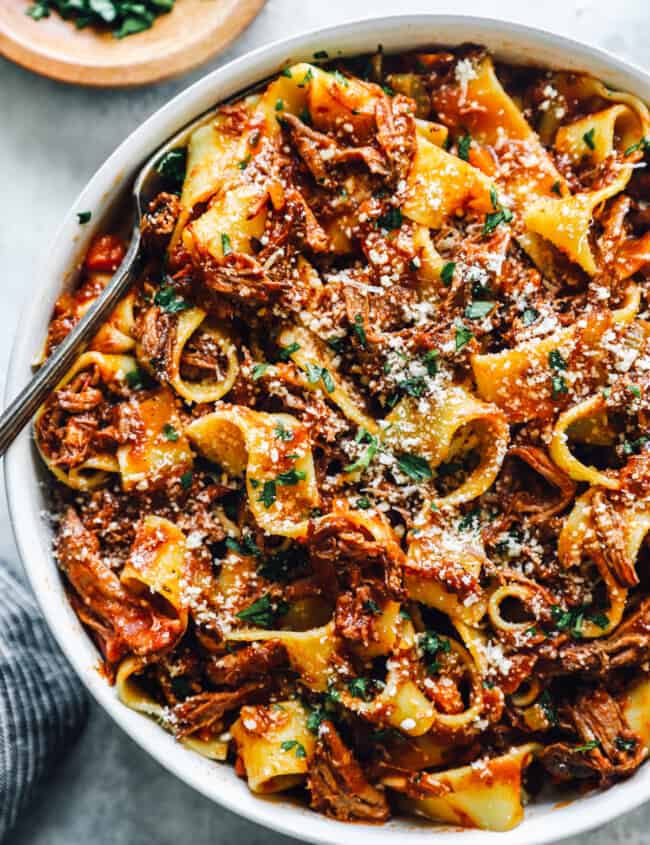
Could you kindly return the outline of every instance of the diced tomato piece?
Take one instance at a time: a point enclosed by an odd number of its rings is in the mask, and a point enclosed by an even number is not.
[[[101,235],[94,238],[87,253],[85,263],[88,270],[93,271],[113,272],[118,268],[124,257],[125,253],[125,246],[123,242],[119,237],[112,235]]]

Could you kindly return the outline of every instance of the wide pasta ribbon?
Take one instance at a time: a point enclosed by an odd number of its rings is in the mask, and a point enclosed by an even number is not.
[[[224,406],[218,410],[196,420],[187,427],[186,434],[199,452],[234,476],[245,475],[249,506],[256,521],[267,533],[290,537],[306,536],[311,509],[318,506],[320,500],[316,482],[313,459],[307,429],[291,415],[258,412],[243,406]]]

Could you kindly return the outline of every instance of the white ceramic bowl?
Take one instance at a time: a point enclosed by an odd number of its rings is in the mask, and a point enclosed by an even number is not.
[[[590,72],[613,87],[631,92],[650,102],[650,75],[602,51],[550,33],[490,19],[426,14],[388,17],[345,24],[291,38],[257,50],[217,70],[195,83],[142,124],[112,155],[96,173],[64,219],[40,272],[40,285],[25,310],[18,329],[8,374],[7,398],[11,398],[30,377],[30,366],[41,346],[54,303],[63,285],[74,282],[76,269],[90,239],[117,195],[126,189],[139,164],[166,139],[185,124],[221,100],[271,74],[288,62],[311,58],[314,52],[325,49],[331,57],[373,51],[380,43],[387,52],[408,50],[433,44],[454,45],[467,41],[485,45],[502,60]],[[98,654],[67,601],[51,551],[51,533],[43,517],[45,475],[28,431],[23,432],[6,457],[6,483],[13,528],[21,557],[43,612],[56,639],[92,695],[135,741],[170,771],[209,798],[262,825],[311,842],[332,845],[357,845],[361,837],[367,845],[393,845],[397,843],[455,845],[538,845],[596,827],[650,799],[650,763],[642,767],[633,777],[604,793],[595,793],[560,808],[550,802],[531,805],[521,826],[507,833],[443,829],[436,831],[424,820],[399,818],[382,827],[338,823],[280,798],[255,797],[230,766],[210,762],[180,745],[157,724],[123,706],[97,670]],[[75,213],[80,209],[93,209],[93,227],[78,228]]]

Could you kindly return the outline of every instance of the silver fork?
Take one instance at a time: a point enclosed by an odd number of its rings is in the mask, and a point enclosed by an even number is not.
[[[162,178],[155,167],[166,153],[185,144],[193,131],[208,122],[220,106],[216,106],[180,130],[151,156],[136,177],[132,190],[132,198],[135,208],[135,216],[130,244],[122,263],[100,295],[73,329],[50,356],[23,390],[17,395],[0,416],[0,458],[4,454],[13,441],[33,416],[42,403],[65,375],[82,349],[92,338],[126,292],[135,275],[141,243],[140,225],[144,211],[149,202],[163,186]],[[268,80],[266,79],[222,101],[221,105],[238,100],[260,89]]]

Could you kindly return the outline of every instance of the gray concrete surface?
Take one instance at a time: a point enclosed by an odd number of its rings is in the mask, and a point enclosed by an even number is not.
[[[252,48],[302,30],[375,14],[415,11],[460,12],[505,18],[546,28],[603,46],[641,65],[650,66],[650,8],[646,0],[546,0],[540,4],[517,0],[443,0],[419,0],[397,4],[388,0],[269,0],[258,19],[230,49],[195,73],[180,79],[135,91],[105,91],[85,90],[48,81],[0,60],[0,381],[4,378],[17,315],[28,298],[38,295],[39,281],[35,270],[60,219],[87,180],[117,144],[148,115],[201,74]],[[94,707],[85,734],[39,793],[12,836],[10,845],[178,845],[214,845],[236,842],[246,845],[288,845],[292,840],[267,832],[210,803],[163,770]],[[641,845],[650,841],[650,804],[595,832],[566,841],[572,845]],[[0,555],[15,558],[16,553],[8,521],[3,488],[0,494]]]

